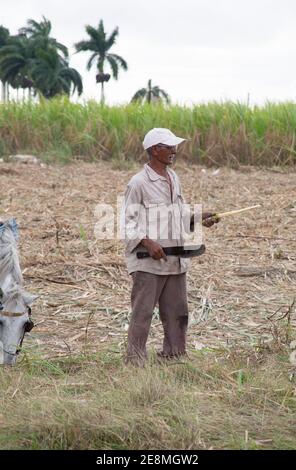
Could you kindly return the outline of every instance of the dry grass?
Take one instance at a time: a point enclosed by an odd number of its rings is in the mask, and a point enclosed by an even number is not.
[[[212,353],[207,352],[195,354],[191,360],[166,366],[152,363],[144,369],[123,368],[114,345],[94,356],[82,355],[58,361],[46,361],[33,356],[24,360],[13,370],[0,370],[1,397],[0,448],[67,449],[226,449],[295,448],[296,438],[294,423],[296,410],[295,387],[288,381],[286,357],[274,354],[256,355],[251,351],[224,351]]]
[[[296,271],[295,258],[295,173],[244,168],[239,171],[222,169],[215,175],[201,167],[180,165],[178,169],[187,201],[203,202],[207,209],[226,210],[261,203],[263,208],[224,221],[204,233],[207,246],[207,254],[193,261],[189,277],[189,298],[191,321],[188,338],[190,360],[166,367],[152,364],[145,370],[131,371],[123,367],[121,356],[124,349],[130,304],[129,296],[130,282],[126,270],[120,241],[95,242],[93,234],[95,205],[100,202],[115,204],[117,194],[122,193],[128,180],[135,170],[118,171],[108,164],[78,164],[65,167],[9,164],[0,164],[1,215],[17,217],[21,229],[20,254],[27,289],[41,296],[32,310],[37,327],[26,338],[21,362],[14,370],[1,369],[0,448],[257,448],[295,448],[295,383],[289,381],[290,368],[287,345],[295,336],[295,309],[294,305]],[[149,340],[150,352],[161,346],[161,327],[156,311]]]

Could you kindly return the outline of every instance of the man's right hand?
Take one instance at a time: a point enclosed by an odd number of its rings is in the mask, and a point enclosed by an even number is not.
[[[167,257],[163,250],[163,248],[156,242],[150,239],[146,238],[141,241],[141,244],[146,248],[149,253],[149,254],[153,259],[158,260],[162,258],[166,261],[167,261]]]

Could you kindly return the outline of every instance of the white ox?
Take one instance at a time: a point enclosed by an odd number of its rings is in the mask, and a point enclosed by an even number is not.
[[[0,222],[0,364],[14,365],[17,355],[22,345],[25,333],[31,330],[34,325],[31,319],[31,313],[30,306],[37,296],[33,296],[27,293],[23,289],[23,279],[20,267],[17,248],[18,228],[15,219],[11,219],[4,222]]]

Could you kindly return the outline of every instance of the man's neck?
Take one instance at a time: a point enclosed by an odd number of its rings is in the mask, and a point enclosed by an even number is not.
[[[167,169],[167,165],[157,161],[158,160],[152,160],[154,161],[149,161],[148,164],[155,172],[162,176],[166,177],[168,173]]]

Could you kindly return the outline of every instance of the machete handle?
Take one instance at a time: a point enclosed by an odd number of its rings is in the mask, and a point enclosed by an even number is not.
[[[150,257],[150,254],[147,252],[137,252],[137,257],[138,259],[142,259]]]

